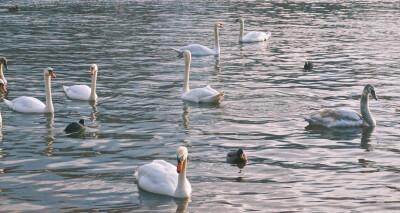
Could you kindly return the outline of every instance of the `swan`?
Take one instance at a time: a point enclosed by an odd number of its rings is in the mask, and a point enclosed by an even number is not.
[[[4,99],[4,102],[12,109],[19,112],[30,113],[52,113],[55,111],[54,110],[51,93],[51,82],[50,77],[56,78],[54,77],[56,77],[52,68],[48,67],[48,68],[44,69],[43,75],[44,75],[45,88],[46,96],[46,104],[44,104],[39,100],[35,98],[31,97],[23,96],[17,98],[11,101]]]
[[[218,22],[217,21],[214,25],[214,34],[215,38],[214,43],[214,49],[210,49],[202,45],[196,44],[191,44],[187,46],[182,47],[178,49],[173,49],[176,51],[180,54],[182,54],[184,50],[189,50],[193,56],[199,56],[216,55],[220,54],[219,35],[218,27],[222,28],[223,29],[224,28],[222,24]]]
[[[0,60],[0,76],[3,81],[3,84],[6,85],[7,85],[7,81],[4,76],[3,71],[3,65],[6,69],[7,70],[8,70],[7,63],[7,59],[4,57],[3,56]]]
[[[1,78],[0,81],[0,87],[1,91],[6,92],[7,91],[3,80]],[[2,120],[1,111],[0,114],[0,126],[2,124]]]
[[[139,167],[135,172],[135,176],[138,182],[139,187],[144,190],[149,192],[171,196],[178,198],[186,198],[190,196],[191,192],[191,186],[189,182],[186,178],[186,172],[188,152],[186,148],[182,146],[177,149],[177,167],[163,160],[153,160],[153,162],[144,165]]]
[[[378,99],[375,93],[375,89],[373,85],[367,84],[364,88],[362,94],[360,104],[361,115],[355,111],[343,108],[337,109],[338,110],[332,109],[324,109],[312,114],[309,116],[304,116],[304,119],[309,122],[310,125],[318,126],[331,127],[347,127],[368,126],[373,127],[371,126],[376,126],[376,122],[371,113],[369,109],[369,95],[371,94],[374,99],[378,101]]]
[[[68,97],[73,99],[84,100],[97,100],[96,87],[96,82],[97,78],[98,68],[96,64],[92,64],[90,67],[91,75],[92,75],[91,80],[91,87],[89,87],[85,85],[75,85],[70,87],[66,86],[63,86],[65,92]]]
[[[239,149],[237,150],[232,150],[227,154],[226,158],[226,162],[232,164],[240,164],[247,163],[247,158],[243,151],[243,149]]]
[[[237,19],[236,22],[240,22],[240,29],[239,42],[247,43],[248,42],[256,42],[265,41],[269,38],[271,34],[270,32],[266,33],[262,32],[254,32],[256,31],[248,32],[245,36],[244,33],[244,19],[240,17],[240,18]]]
[[[83,119],[80,119],[78,124],[78,122],[73,122],[68,125],[64,130],[65,133],[68,134],[73,133],[77,133],[81,132],[85,130],[85,126],[84,121]]]
[[[189,87],[189,72],[191,60],[191,52],[188,50],[184,50],[182,54],[179,55],[180,58],[184,57],[185,59],[185,74],[183,86],[182,99],[185,100],[194,102],[199,103],[199,102],[204,103],[217,103],[221,100],[225,93],[226,92],[219,92],[212,88],[208,85],[206,87],[202,88],[198,88],[190,90]]]

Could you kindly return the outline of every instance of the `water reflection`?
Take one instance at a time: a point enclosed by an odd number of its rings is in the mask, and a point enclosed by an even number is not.
[[[52,145],[55,140],[53,124],[54,122],[54,114],[52,113],[46,113],[44,115],[46,119],[46,127],[47,131],[45,135],[44,136],[46,144],[46,148],[44,151],[47,156],[52,156],[53,154],[53,149]]]
[[[365,127],[362,129],[361,138],[361,143],[360,147],[368,151],[373,151],[373,150],[375,146],[374,146],[370,144],[371,140],[371,136],[375,129],[375,127]]]
[[[190,201],[190,198],[176,198],[169,196],[151,193],[146,191],[139,188],[139,202],[143,209],[154,209],[154,206],[158,206],[162,208],[158,210],[162,210],[171,209],[176,209],[176,212],[185,212]]]
[[[183,108],[182,119],[183,117],[183,124],[185,128],[186,131],[184,132],[187,134],[189,134],[189,115],[190,107],[186,104],[188,103],[184,103]]]
[[[97,101],[95,100],[91,100],[93,101],[89,101],[89,103],[92,107],[93,112],[91,112],[90,119],[90,120],[93,124],[95,122],[97,118],[96,115],[98,112],[97,105]]]

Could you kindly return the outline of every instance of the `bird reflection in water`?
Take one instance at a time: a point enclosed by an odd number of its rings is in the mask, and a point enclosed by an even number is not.
[[[154,208],[154,206],[162,206],[163,210],[163,211],[167,209],[174,208],[176,207],[176,212],[186,212],[186,210],[190,201],[190,198],[176,198],[169,196],[157,194],[145,191],[140,188],[139,189],[139,195],[140,205],[144,207],[150,207]],[[175,203],[175,205],[172,204]]]
[[[371,144],[370,145],[371,140],[371,136],[375,129],[375,127],[373,126],[371,127],[365,127],[362,129],[361,136],[361,143],[360,147],[368,151],[372,151],[373,150],[375,146]],[[379,142],[378,140],[377,143]]]
[[[53,154],[53,149],[52,145],[55,140],[53,124],[54,122],[54,113],[47,113],[44,115],[46,119],[46,127],[47,131],[45,135],[44,136],[46,143],[46,147],[45,151],[44,151],[47,156],[52,156]]]
[[[182,116],[183,120],[183,125],[186,131],[184,132],[187,134],[189,134],[189,117],[190,107],[185,103],[184,103]]]

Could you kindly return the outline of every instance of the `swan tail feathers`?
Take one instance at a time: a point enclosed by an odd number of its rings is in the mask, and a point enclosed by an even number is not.
[[[12,102],[4,98],[2,98],[5,104],[12,109],[13,107],[13,106]]]
[[[67,93],[67,91],[69,87],[70,86],[64,86],[63,84],[63,88],[66,93]]]

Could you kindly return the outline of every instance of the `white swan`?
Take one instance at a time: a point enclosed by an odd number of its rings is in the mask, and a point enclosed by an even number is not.
[[[97,100],[96,87],[98,68],[96,64],[92,64],[90,68],[91,74],[92,75],[91,80],[91,87],[89,87],[85,85],[75,85],[70,87],[66,86],[63,86],[65,92],[68,97],[73,99],[84,100]]]
[[[378,101],[378,99],[375,93],[375,89],[373,85],[367,84],[364,88],[362,94],[360,103],[361,115],[353,110],[341,108],[336,110],[332,109],[325,109],[317,112],[309,116],[304,116],[305,120],[309,122],[310,125],[329,127],[345,127],[368,126],[376,126],[376,122],[371,113],[369,109],[369,95],[371,94],[374,99]]]
[[[199,56],[216,55],[220,54],[219,36],[218,27],[222,28],[223,29],[224,28],[222,24],[218,22],[217,21],[214,25],[214,34],[215,38],[214,43],[214,49],[210,49],[202,45],[196,44],[191,44],[187,46],[182,47],[178,49],[173,49],[176,51],[180,54],[182,54],[184,50],[189,50],[193,56]]]
[[[17,98],[11,101],[4,99],[4,102],[12,109],[19,112],[30,113],[53,113],[54,109],[52,101],[51,90],[51,82],[50,77],[56,78],[52,68],[48,67],[43,71],[45,85],[46,99],[46,104],[44,104],[39,100],[35,98],[31,97],[23,96]]]
[[[269,38],[271,34],[270,32],[266,33],[262,32],[254,32],[256,31],[248,32],[245,36],[244,33],[244,20],[243,18],[239,18],[235,21],[238,22],[240,22],[240,27],[239,42],[247,43],[248,42],[256,42],[265,41]]]
[[[7,61],[5,57],[2,57],[0,60],[0,76],[3,81],[4,85],[7,85],[7,81],[4,76],[3,69],[3,65],[6,69],[7,70],[8,70],[7,63]]]
[[[135,172],[135,176],[138,182],[139,187],[145,190],[153,193],[166,195],[175,197],[180,198],[186,198],[190,196],[191,192],[191,186],[189,182],[186,178],[186,172],[188,152],[185,147],[182,146],[177,149],[177,159],[178,163],[176,167],[169,163],[163,160],[155,160],[152,162],[139,167]]]
[[[185,74],[183,86],[182,99],[185,100],[200,103],[198,102],[207,103],[215,103],[220,102],[225,93],[226,92],[219,92],[212,88],[208,85],[206,87],[202,88],[198,88],[190,90],[189,87],[189,74],[191,59],[191,52],[188,50],[184,50],[182,54],[181,53],[179,57],[184,57],[185,59]]]
[[[3,80],[1,78],[0,81],[0,87],[1,91],[6,92],[7,91]],[[1,111],[0,114],[0,126],[2,124],[2,120]]]

